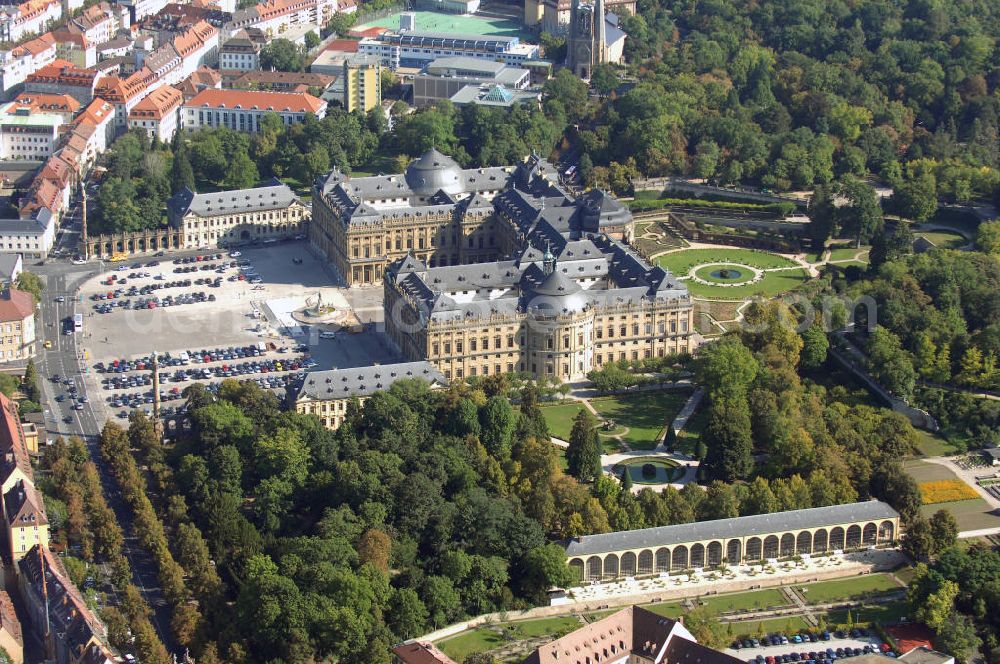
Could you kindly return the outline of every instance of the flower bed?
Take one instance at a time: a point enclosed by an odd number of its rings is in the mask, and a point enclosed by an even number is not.
[[[973,499],[979,498],[979,494],[971,487],[960,479],[952,479],[923,482],[918,485],[921,495],[922,502],[924,505]]]

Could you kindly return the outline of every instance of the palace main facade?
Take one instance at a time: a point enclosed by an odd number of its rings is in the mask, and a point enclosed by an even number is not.
[[[554,243],[573,226],[577,233],[603,233],[618,239],[631,239],[632,221],[629,210],[603,192],[593,191],[575,200],[559,188],[556,168],[534,155],[518,166],[469,169],[462,169],[454,160],[433,149],[411,163],[403,174],[350,178],[336,169],[315,181],[310,239],[326,256],[349,286],[380,285],[388,266],[409,255],[431,267],[475,264],[502,259],[523,249],[536,224],[545,236],[535,238],[539,246],[546,241]]]
[[[686,286],[662,268],[650,266],[627,245],[634,231],[630,211],[603,191],[592,191],[575,198],[560,187],[555,168],[534,154],[516,167],[465,169],[434,149],[412,163],[404,174],[350,179],[335,170],[315,183],[311,238],[350,285],[383,285],[386,331],[408,362],[430,361],[448,380],[517,372],[567,381],[580,379],[610,361],[642,359],[692,351],[700,338],[694,333],[692,303]]]

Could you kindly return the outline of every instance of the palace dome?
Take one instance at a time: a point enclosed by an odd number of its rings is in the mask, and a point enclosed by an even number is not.
[[[462,180],[462,170],[458,163],[436,149],[432,148],[410,164],[407,168],[405,174],[405,179],[410,189],[418,195],[430,196],[442,190],[449,194],[456,194],[464,191],[464,186]]]

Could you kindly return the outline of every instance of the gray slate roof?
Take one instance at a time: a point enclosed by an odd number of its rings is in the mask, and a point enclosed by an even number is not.
[[[584,536],[569,541],[566,546],[567,557],[586,556],[620,551],[678,545],[717,539],[722,540],[818,527],[828,527],[852,522],[875,521],[898,518],[899,514],[889,505],[880,501],[863,502],[694,523]]]
[[[286,208],[298,199],[290,188],[276,179],[273,179],[263,186],[247,189],[198,194],[187,188],[179,192],[168,201],[168,209],[181,218],[190,212],[201,217],[209,217],[235,213],[265,211]]]
[[[441,372],[428,362],[410,362],[405,363],[360,367],[307,373],[297,399],[329,400],[369,396],[378,391],[385,390],[398,380],[419,378],[431,383],[447,384],[447,380]]]

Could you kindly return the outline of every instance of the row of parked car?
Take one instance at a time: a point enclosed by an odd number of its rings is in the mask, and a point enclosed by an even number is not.
[[[172,288],[180,288],[192,286],[192,280],[188,279],[184,279],[164,283],[150,284],[140,287],[133,285],[129,289],[119,288],[111,291],[96,293],[90,296],[90,300],[97,301],[112,300],[127,297],[135,297],[141,295],[147,295],[157,290]]]
[[[151,409],[147,407],[154,403],[154,396],[151,389],[143,393],[126,394],[109,396],[105,399],[112,408],[127,408],[133,410],[144,407],[147,415],[151,415]],[[279,376],[263,376],[247,379],[240,379],[240,383],[254,382],[264,389],[283,389],[297,381],[302,381],[302,374],[286,374]],[[160,390],[160,402],[163,404],[184,399],[181,388],[174,387],[168,390]],[[187,408],[186,404],[180,404],[175,406],[161,406],[161,415],[168,416],[185,412]],[[214,393],[219,390],[219,383],[211,383],[205,386],[209,392]],[[129,415],[129,410],[122,410],[116,414],[120,419],[127,419]]]
[[[172,382],[186,382],[190,380],[208,380],[214,378],[231,378],[245,375],[279,373],[297,371],[314,367],[318,363],[309,358],[290,358],[286,359],[251,360],[229,364],[223,364],[210,368],[196,368],[178,369],[172,373],[164,372],[159,373],[161,383]],[[117,375],[102,380],[103,388],[109,390],[121,390],[152,385],[152,376],[133,373],[132,375]]]
[[[268,347],[262,343],[253,345],[221,347],[213,349],[190,350],[173,353],[158,354],[156,358],[160,367],[180,366],[192,363],[196,363],[257,357],[266,354]],[[153,358],[147,355],[133,360],[123,358],[113,360],[108,363],[99,362],[94,365],[94,369],[99,373],[120,373],[147,370],[151,365]],[[300,346],[295,349],[303,353],[309,349],[305,346]],[[287,352],[287,348],[280,348],[277,352]]]
[[[828,641],[834,638],[841,639],[849,637],[859,639],[871,636],[865,628],[854,628],[849,630],[843,630],[815,632],[805,632],[794,634],[790,637],[780,633],[765,636],[760,639],[752,638],[737,640],[732,645],[733,649],[773,646],[804,643],[815,643],[821,641]]]
[[[883,643],[879,649],[872,645],[866,645],[862,647],[856,647],[846,646],[817,651],[788,653],[780,655],[757,656],[747,660],[747,664],[825,664],[839,660],[869,654],[883,654],[894,659],[896,654],[888,645]]]
[[[214,260],[220,260],[223,258],[223,254],[219,253],[200,255],[182,258],[177,258],[172,261],[173,264],[177,265],[197,263]],[[229,255],[234,256],[238,255],[238,252],[234,252]]]

